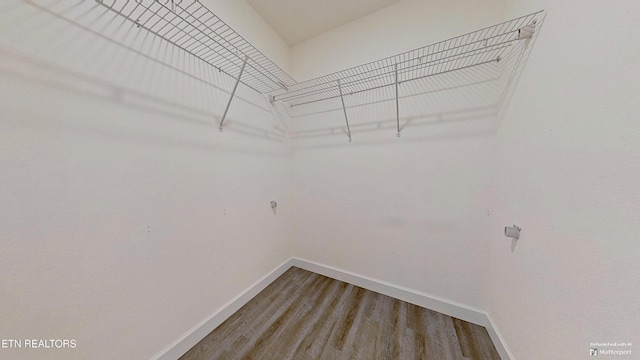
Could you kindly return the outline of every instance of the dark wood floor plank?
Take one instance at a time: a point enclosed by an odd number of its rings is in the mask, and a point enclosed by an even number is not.
[[[302,347],[304,350],[311,358],[316,359],[320,358],[321,354],[328,345],[332,334],[335,332],[338,317],[340,314],[342,309],[354,286],[346,283],[339,283],[339,286],[337,295],[329,305],[325,311],[323,317],[323,321],[317,323],[314,327],[314,332],[305,337]]]
[[[183,356],[181,360],[225,360],[240,359],[263,360],[339,360],[343,359],[360,360],[412,360],[501,360],[485,328],[374,292],[297,268],[291,268],[196,345]]]
[[[328,317],[332,314],[340,299],[340,296],[347,284],[334,281],[330,281],[330,285],[327,292],[326,298],[322,305],[322,307],[314,310],[316,313],[316,317],[310,325],[309,329],[304,335],[294,351],[292,357],[296,359],[301,358],[309,358],[314,352],[314,348],[319,347],[318,335],[321,329],[329,325]],[[328,328],[327,334],[331,332],[332,328]]]
[[[408,322],[407,322],[409,329],[413,330],[414,340],[413,338],[414,348],[414,354],[413,359],[420,359],[425,360],[433,357],[433,348],[427,347],[426,327],[423,316],[426,312],[426,309],[420,307],[413,304],[408,304],[407,310],[408,312]]]
[[[359,312],[359,307],[362,303],[362,299],[366,290],[358,287],[355,287],[345,305],[345,312],[343,317],[339,318],[331,344],[334,347],[338,350],[342,351],[348,336],[351,332],[354,323]]]
[[[357,329],[355,338],[353,343],[354,355],[354,359],[361,360],[369,360],[374,359],[377,351],[376,347],[378,344],[371,339],[377,339],[378,327],[379,323],[367,317],[363,317],[363,320]]]
[[[499,360],[500,358],[494,345],[491,341],[485,328],[480,326],[463,321],[459,319],[453,318],[453,322],[458,337],[463,356],[473,359],[480,359]]]
[[[302,305],[305,297],[301,296],[295,296],[290,298],[288,302],[276,316],[266,323],[267,326],[257,333],[249,349],[242,357],[252,359],[260,359],[268,355],[273,352],[274,339],[279,339],[281,334],[286,331],[289,324],[299,311],[303,311]],[[313,274],[300,288],[300,293],[314,292],[314,288],[322,279],[320,275]]]
[[[292,359],[295,352],[297,352],[304,338],[312,333],[313,327],[320,319],[322,312],[318,311],[328,304],[330,299],[327,295],[330,291],[332,282],[329,278],[324,278],[319,290],[310,297],[311,301],[305,305],[305,312],[300,314],[291,325],[286,327],[286,331],[291,336],[284,336],[280,339],[276,351],[273,355],[273,358],[288,359]]]
[[[379,325],[378,332],[375,340],[376,344],[376,351],[374,359],[381,360],[388,359],[389,343],[392,330],[390,326],[392,319],[393,299],[387,296],[381,295],[378,300],[379,306],[379,317],[378,321]]]
[[[348,355],[348,359],[358,359],[362,351],[359,352],[359,346],[364,345],[366,346],[366,343],[360,345],[356,344],[356,338],[360,332],[359,330],[366,327],[365,321],[368,321],[366,314],[368,308],[371,311],[374,299],[372,295],[375,293],[358,287],[358,291],[361,292],[361,298],[357,306],[357,310],[350,330],[345,339],[343,347],[343,352]]]

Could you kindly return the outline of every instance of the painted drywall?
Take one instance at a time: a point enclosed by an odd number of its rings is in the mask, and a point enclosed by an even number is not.
[[[22,339],[21,349],[0,348],[1,359],[148,359],[157,354],[285,260],[291,257],[291,162],[289,146],[263,97],[240,85],[222,134],[216,128],[234,81],[130,24],[122,23],[93,2],[35,1],[4,1],[0,7],[0,169],[0,274],[0,339]],[[75,339],[75,349],[26,349],[24,339]],[[237,17],[234,23],[245,20],[244,27],[255,26],[255,34],[263,30],[250,18]],[[235,9],[236,1],[218,1],[217,5]],[[275,213],[270,206],[271,199],[279,202]]]
[[[640,32],[637,26],[640,5],[633,1],[604,2],[592,0],[578,3],[569,1],[512,0],[509,10],[511,16],[542,8],[549,10],[546,21],[497,134],[494,151],[490,266],[489,312],[504,336],[516,359],[574,359],[590,357],[590,343],[633,342],[633,347],[594,346],[600,349],[633,350],[632,355],[614,356],[624,359],[637,358],[640,329],[640,311],[637,305],[640,298],[640,241],[640,186],[640,70],[637,65],[640,57]],[[515,223],[522,227],[522,236],[515,246],[503,236],[503,227]]]
[[[297,256],[481,309],[486,309],[489,224],[488,203],[490,151],[491,140],[499,124],[495,109],[496,102],[486,104],[485,95],[496,91],[484,80],[481,84],[432,93],[422,97],[400,96],[402,136],[396,139],[395,100],[378,101],[384,94],[356,96],[345,98],[353,142],[347,143],[345,121],[339,99],[329,112],[317,103],[305,108],[306,114],[295,113],[303,110],[283,109],[291,114],[294,156],[295,231]],[[307,77],[310,70],[324,72],[347,67],[439,40],[503,21],[502,8],[496,4],[482,5],[477,2],[400,2],[292,49],[292,67],[299,77]],[[435,78],[424,82],[424,92],[430,92],[430,86],[447,86],[458,81],[473,82],[475,76],[485,76],[478,71]],[[369,104],[365,106],[354,106],[355,102]]]
[[[483,138],[463,137],[456,139],[435,140],[426,145],[418,141],[399,144],[394,139],[366,145],[324,147],[319,149],[297,151],[294,156],[294,182],[296,209],[296,246],[295,253],[299,256],[352,272],[357,272],[391,283],[478,308],[486,308],[484,291],[487,264],[486,223],[486,210],[483,197],[486,187],[486,142]]]
[[[468,0],[458,1],[436,0],[400,0],[398,2],[346,24],[340,27],[291,47],[291,73],[294,78],[301,81],[338,71],[433,43],[485,27],[505,20],[504,13],[506,0]]]

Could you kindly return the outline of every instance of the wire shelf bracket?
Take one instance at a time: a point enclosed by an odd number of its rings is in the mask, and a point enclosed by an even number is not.
[[[399,107],[399,103],[398,84],[399,86],[398,79],[398,71],[397,64],[394,65],[395,75],[395,95],[396,115],[396,119],[397,131],[396,136],[400,138],[400,124]]]
[[[348,120],[348,118],[344,101],[341,84],[340,85],[340,80],[337,80],[337,83],[339,91],[342,107],[344,114],[349,142],[352,142],[352,140],[350,128]]]
[[[219,131],[222,132],[223,130],[223,124],[225,120],[227,114],[232,101],[234,97],[239,83],[245,68],[248,60],[248,56],[246,56],[242,66],[239,74],[237,78],[231,94],[220,122],[219,125]]]

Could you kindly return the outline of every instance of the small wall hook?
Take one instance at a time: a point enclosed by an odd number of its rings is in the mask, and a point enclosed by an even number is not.
[[[508,237],[518,240],[520,235],[521,228],[519,226],[515,225],[512,226],[514,227],[505,227],[504,233],[505,231],[505,236]]]
[[[277,202],[274,200],[273,200],[269,203],[271,204],[271,208],[275,210],[277,207]]]

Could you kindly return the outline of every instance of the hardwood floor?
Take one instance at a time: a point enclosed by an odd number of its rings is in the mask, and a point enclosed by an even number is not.
[[[485,328],[352,285],[294,267],[290,269],[180,358],[184,360],[207,359],[260,359],[287,360],[318,359],[322,360],[353,359],[371,360],[378,359],[400,360],[409,359],[438,360],[501,360]]]

